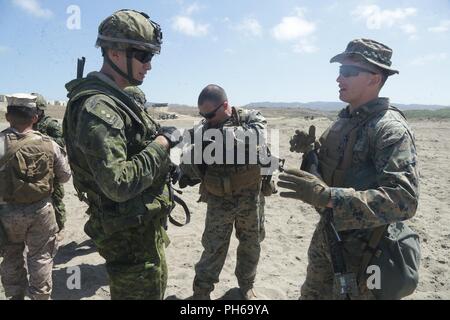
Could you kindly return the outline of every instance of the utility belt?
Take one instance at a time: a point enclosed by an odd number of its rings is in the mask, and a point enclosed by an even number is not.
[[[260,167],[257,165],[243,165],[241,166],[225,165],[223,166],[214,166],[207,169],[202,183],[207,192],[213,195],[221,197],[224,196],[231,196],[245,190],[260,189],[262,179]]]

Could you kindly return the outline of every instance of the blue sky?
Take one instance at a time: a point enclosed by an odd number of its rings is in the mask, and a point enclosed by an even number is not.
[[[344,50],[349,40],[366,37],[381,41],[394,49],[393,66],[400,70],[400,74],[390,78],[382,94],[399,103],[413,103],[450,105],[450,0],[405,0],[401,1],[373,0],[309,1],[277,0],[146,0],[111,1],[99,0],[0,0],[0,71],[0,93],[39,91],[49,99],[66,99],[64,84],[76,76],[76,58],[83,56],[87,58],[85,72],[99,69],[101,65],[100,51],[94,47],[99,23],[108,15],[121,8],[131,8],[147,12],[163,29],[163,45],[161,54],[153,60],[152,69],[142,87],[150,101],[195,105],[199,92],[207,83],[216,83],[224,87],[232,104],[239,105],[260,101],[300,102],[321,101],[338,101],[337,77],[338,65],[329,63],[330,57]],[[80,9],[80,28],[67,28],[67,21],[73,11],[67,13],[73,4]]]

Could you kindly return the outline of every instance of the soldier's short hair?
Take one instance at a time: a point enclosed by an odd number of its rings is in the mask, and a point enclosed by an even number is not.
[[[11,122],[15,124],[22,125],[26,125],[31,123],[33,116],[37,115],[37,109],[33,109],[25,107],[14,107],[8,106],[7,109],[7,114]]]
[[[223,88],[219,86],[214,84],[209,84],[211,85],[206,86],[201,92],[198,98],[198,106],[202,105],[205,101],[210,101],[218,105],[228,100],[227,96],[224,89]]]

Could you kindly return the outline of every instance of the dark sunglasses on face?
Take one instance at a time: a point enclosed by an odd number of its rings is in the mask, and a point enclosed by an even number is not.
[[[132,56],[140,62],[144,64],[150,62],[152,59],[154,55],[152,52],[140,50],[133,50],[132,55]]]
[[[199,112],[200,115],[206,119],[210,119],[214,118],[217,112],[224,104],[223,102],[222,104],[221,104],[212,111],[210,112],[205,113]]]
[[[342,65],[341,67],[340,65],[339,75],[345,77],[345,78],[358,76],[361,72],[364,72],[372,74],[376,74],[377,73],[373,71],[365,68],[353,65]]]

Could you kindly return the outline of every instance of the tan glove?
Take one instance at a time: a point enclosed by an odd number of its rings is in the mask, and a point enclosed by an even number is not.
[[[315,134],[316,129],[314,125],[311,125],[307,134],[305,131],[295,130],[295,135],[291,137],[290,142],[290,151],[293,152],[302,153],[306,153],[312,150],[314,144],[316,139]]]
[[[292,190],[294,192],[280,192],[281,197],[297,199],[319,208],[325,208],[328,204],[330,200],[331,194],[330,188],[321,180],[308,172],[296,169],[288,169],[283,172],[284,173],[279,175],[279,180],[277,184],[279,187]]]

